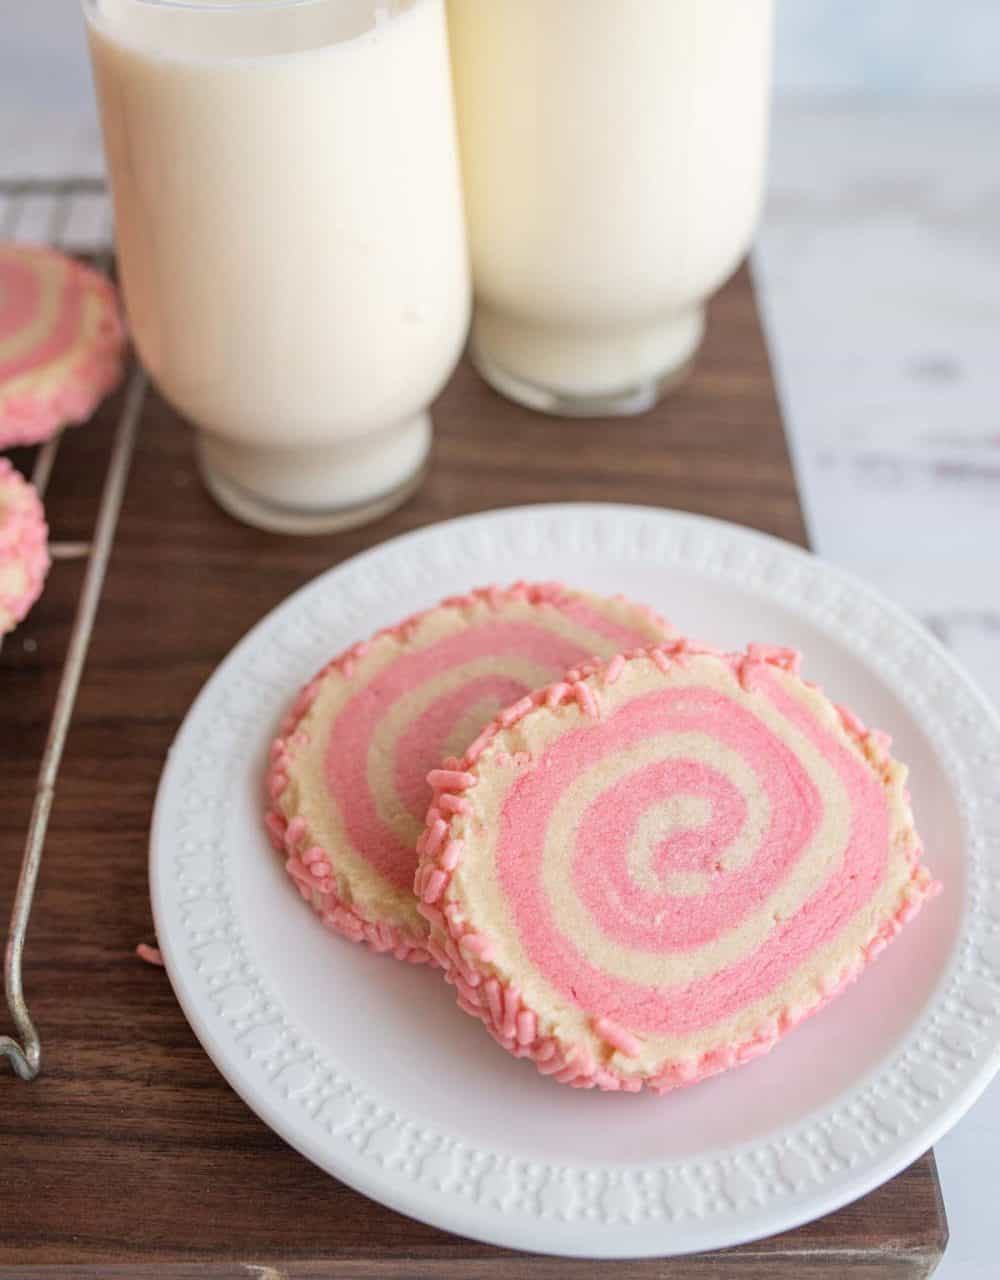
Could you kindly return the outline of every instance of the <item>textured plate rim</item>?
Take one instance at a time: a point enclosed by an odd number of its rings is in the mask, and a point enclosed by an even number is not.
[[[424,1222],[491,1244],[570,1256],[613,1258],[667,1256],[737,1245],[801,1225],[849,1203],[895,1175],[936,1142],[975,1102],[1000,1066],[1000,892],[989,897],[988,853],[1000,846],[1000,804],[985,804],[975,786],[1000,766],[1000,717],[949,653],[906,612],[852,575],[768,534],[694,514],[621,504],[567,503],[509,508],[464,516],[402,534],[326,571],[278,604],[239,641],[206,681],[173,740],[157,793],[151,834],[150,881],[157,935],[175,993],[196,1035],[227,1081],[264,1122],[309,1159],[367,1196]],[[369,569],[435,551],[461,568],[473,568],[476,554],[495,552],[498,533],[514,551],[535,551],[545,536],[568,538],[567,549],[653,556],[767,596],[859,651],[916,719],[952,727],[938,756],[960,810],[969,875],[958,943],[921,1016],[888,1059],[831,1105],[792,1125],[737,1147],[677,1161],[543,1166],[526,1165],[534,1207],[511,1212],[510,1193],[518,1192],[516,1162],[499,1158],[480,1175],[472,1198],[451,1191],[449,1178],[424,1178],[424,1170],[448,1145],[429,1147],[409,1182],[380,1160],[380,1151],[414,1122],[374,1103],[362,1120],[363,1149],[338,1148],[325,1113],[344,1093],[320,1096],[312,1111],[302,1061],[278,1062],[273,1075],[261,1078],[258,1062],[269,1060],[237,1043],[218,1006],[209,1014],[207,975],[218,992],[219,955],[237,939],[184,925],[181,865],[194,859],[173,853],[180,750],[218,696],[290,618],[299,615],[318,625],[320,597],[338,579],[338,620],[346,613],[341,595]],[[665,1208],[653,1217],[636,1213],[641,1180],[662,1175]],[[857,1116],[861,1095],[898,1101],[891,1122]],[[941,706],[903,678],[914,663],[937,676],[929,685]],[[872,656],[870,638],[881,630],[896,642],[891,655]],[[970,733],[975,724],[980,753],[950,737]],[[455,561],[456,535],[469,532],[462,561]],[[881,1134],[874,1152],[866,1139],[874,1127]],[[569,1203],[548,1191],[573,1188]],[[359,584],[355,610],[361,616],[364,594]],[[817,1176],[818,1150],[829,1167]],[[671,1202],[671,1186],[685,1193]]]

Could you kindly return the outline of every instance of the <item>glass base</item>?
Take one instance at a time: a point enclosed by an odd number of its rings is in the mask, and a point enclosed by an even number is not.
[[[298,451],[267,451],[225,442],[201,432],[198,436],[198,460],[203,483],[224,511],[246,524],[270,532],[297,535],[317,535],[350,529],[375,521],[404,503],[421,485],[428,471],[431,430],[429,415],[424,414],[367,442]]]
[[[689,375],[704,333],[704,312],[699,307],[664,324],[616,338],[562,335],[514,326],[483,310],[477,311],[470,344],[471,361],[485,381],[506,398],[537,411],[556,416],[575,418],[630,416],[647,412]]]

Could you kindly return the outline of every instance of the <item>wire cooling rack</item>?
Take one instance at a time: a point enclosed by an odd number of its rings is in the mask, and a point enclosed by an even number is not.
[[[91,540],[86,542],[51,541],[52,572],[58,572],[60,561],[83,559],[87,562],[39,771],[6,943],[4,973],[6,1003],[16,1036],[0,1035],[0,1055],[8,1059],[18,1077],[29,1081],[39,1074],[42,1045],[25,1000],[22,982],[25,940],[64,748],[89,647],[127,481],[146,391],[146,376],[136,364],[131,371],[108,462]],[[110,261],[110,237],[103,183],[98,179],[67,179],[56,181],[0,182],[0,239],[25,238],[40,239],[71,252],[73,247],[93,247],[94,214],[103,221],[103,251],[98,256],[99,265],[107,267]],[[31,479],[43,497],[57,460],[61,439],[58,435],[37,449]],[[74,222],[90,226],[81,239],[70,240]]]

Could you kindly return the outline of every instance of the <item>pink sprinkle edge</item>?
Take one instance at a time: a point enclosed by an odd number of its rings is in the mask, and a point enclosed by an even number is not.
[[[557,582],[533,583],[519,581],[506,588],[488,586],[446,598],[431,609],[420,611],[342,652],[318,672],[300,692],[272,744],[266,777],[267,807],[263,818],[273,847],[284,858],[285,870],[326,927],[342,936],[409,963],[439,965],[440,961],[426,934],[416,935],[403,926],[372,920],[338,894],[333,873],[334,856],[316,842],[302,817],[287,819],[278,806],[288,784],[298,727],[311,707],[323,682],[333,674],[349,681],[356,664],[374,642],[389,636],[404,644],[429,615],[445,608],[461,610],[485,603],[495,610],[515,601],[559,606],[587,596]],[[614,596],[615,602],[625,604],[668,633],[673,629],[653,609]],[[460,791],[463,779],[453,771],[454,760],[445,760],[440,770],[432,771]],[[448,792],[454,814],[463,810],[460,796]],[[444,857],[455,858],[457,850],[443,853]]]
[[[833,982],[827,981],[812,1003],[788,1009],[741,1044],[716,1048],[697,1058],[666,1062],[650,1077],[625,1075],[610,1060],[598,1065],[585,1045],[563,1045],[557,1038],[539,1034],[537,1013],[526,1004],[517,986],[490,973],[493,941],[469,927],[458,904],[447,900],[450,883],[462,856],[462,842],[451,829],[457,813],[446,800],[458,799],[445,789],[436,790],[418,846],[419,862],[414,884],[420,911],[431,926],[430,952],[456,990],[458,1006],[482,1022],[491,1036],[512,1055],[532,1059],[541,1073],[577,1088],[638,1092],[645,1085],[659,1095],[694,1083],[769,1052],[788,1031],[819,1010],[850,984],[941,888],[921,862],[923,847],[909,814],[907,841],[912,868],[911,879],[902,887],[896,913],[882,922]],[[744,690],[752,687],[754,672],[771,665],[798,677],[802,658],[795,650],[751,644],[743,652],[729,653],[681,637],[668,643],[638,650],[570,672],[565,680],[537,691],[515,708],[502,713],[479,736],[461,760],[448,761],[445,766],[473,780],[461,788],[465,793],[478,783],[478,761],[497,736],[536,709],[575,704],[583,715],[600,716],[599,688],[616,682],[628,662],[649,658],[664,674],[674,662],[683,665],[696,654],[716,657],[729,664]],[[893,778],[893,763],[888,754],[888,736],[876,730],[869,731],[854,714],[837,707],[840,722],[886,787]],[[610,1020],[597,1018],[590,1025],[612,1050],[633,1058],[641,1052],[642,1040]],[[585,680],[588,697],[577,691]]]
[[[22,564],[27,574],[27,583],[23,591],[13,596],[0,596],[0,614],[10,614],[10,627],[0,626],[0,634],[21,622],[40,595],[50,564],[47,542],[48,534],[42,503],[32,484],[22,476],[6,458],[0,458],[0,495],[6,492],[12,495],[13,503],[5,515],[0,506],[0,565]]]
[[[48,396],[25,394],[4,397],[0,387],[0,448],[34,445],[46,441],[65,425],[80,425],[90,418],[97,406],[121,381],[124,369],[123,356],[126,340],[126,332],[115,286],[105,276],[75,259],[43,245],[22,246],[40,255],[57,258],[67,264],[71,273],[79,276],[90,291],[99,295],[106,302],[109,323],[106,331],[96,335],[93,350],[78,361],[67,373],[65,383]]]

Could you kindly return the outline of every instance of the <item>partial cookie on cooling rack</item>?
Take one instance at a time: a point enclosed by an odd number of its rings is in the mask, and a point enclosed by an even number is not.
[[[47,531],[42,504],[34,488],[6,459],[0,458],[0,636],[11,630],[22,620],[41,593],[48,567]]]
[[[87,421],[103,397],[121,380],[125,335],[115,288],[102,274],[52,249],[39,245],[1,244],[0,249],[0,448],[39,443],[51,437],[63,426]]]
[[[333,661],[302,691],[273,747],[269,778],[271,805],[267,820],[270,833],[299,889],[329,927],[354,940],[416,962],[427,961],[427,929],[412,892],[417,842],[431,796],[428,771],[462,753],[499,709],[596,655],[608,656],[621,648],[648,645],[671,635],[673,630],[649,609],[618,598],[606,598],[552,584],[518,584],[506,590],[490,588],[454,599],[382,632]]]
[[[640,656],[618,657],[584,677],[561,682],[501,716],[447,776],[438,775],[415,886],[431,929],[430,949],[457,990],[459,1002],[512,1054],[533,1058],[541,1071],[573,1086],[664,1092],[756,1057],[850,982],[937,888],[924,865],[905,786],[906,768],[891,758],[886,736],[868,729],[797,675],[797,654],[753,645],[745,653],[723,654],[679,640]]]

